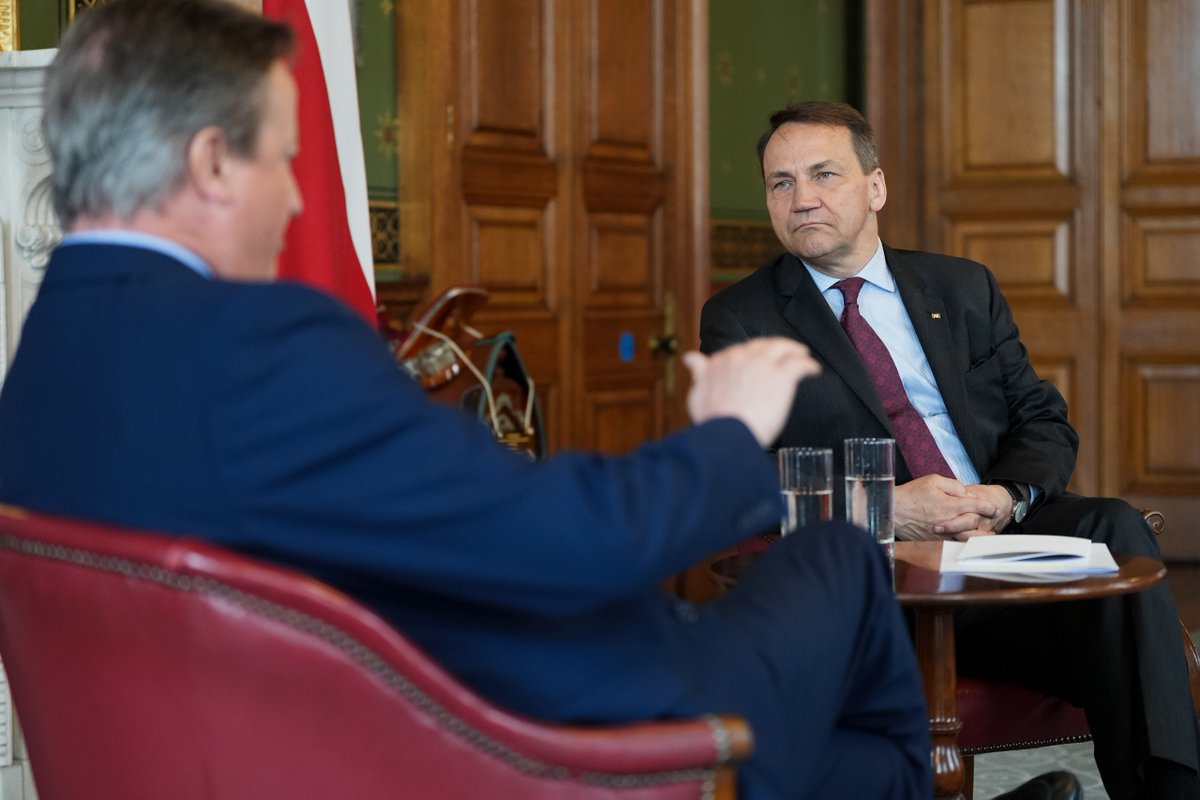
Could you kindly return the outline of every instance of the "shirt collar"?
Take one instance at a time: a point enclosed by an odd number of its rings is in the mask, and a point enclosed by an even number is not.
[[[879,288],[889,292],[894,292],[896,288],[894,279],[888,268],[881,241],[877,240],[877,249],[867,264],[854,277],[860,277]],[[827,275],[815,269],[807,263],[802,262],[812,277],[819,291],[823,293],[828,290],[841,279]]]
[[[214,276],[211,268],[193,251],[170,239],[142,232],[122,229],[98,229],[67,233],[59,246],[84,245],[118,245],[154,251],[173,258],[202,276],[210,279]]]

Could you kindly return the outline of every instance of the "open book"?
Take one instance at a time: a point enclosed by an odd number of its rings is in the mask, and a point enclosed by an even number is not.
[[[1072,574],[1117,572],[1118,568],[1106,545],[1075,537],[1050,535],[1002,535],[978,536],[964,542],[947,541],[943,543],[940,570],[947,573]]]

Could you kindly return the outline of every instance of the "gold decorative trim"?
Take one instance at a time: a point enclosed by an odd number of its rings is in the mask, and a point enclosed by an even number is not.
[[[752,271],[780,253],[782,248],[769,223],[734,220],[715,220],[711,221],[711,262],[713,271]]]
[[[374,263],[377,269],[398,268],[400,257],[400,226],[397,201],[370,200],[369,209],[373,257]]]
[[[71,0],[68,4],[68,12],[69,22],[73,22],[77,13],[104,4],[105,0]]]
[[[19,27],[19,0],[0,0],[0,51],[11,51],[18,50],[20,46]]]

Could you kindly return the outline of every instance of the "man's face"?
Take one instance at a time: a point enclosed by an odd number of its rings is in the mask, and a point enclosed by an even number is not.
[[[252,157],[231,157],[234,202],[230,228],[234,241],[228,241],[230,256],[228,269],[217,271],[224,278],[264,281],[275,279],[278,259],[289,222],[302,208],[301,196],[290,164],[298,151],[297,87],[285,62],[277,61],[267,74],[264,91],[264,112],[256,150]]]
[[[876,213],[887,200],[883,172],[877,168],[866,174],[856,157],[848,128],[808,123],[786,123],[775,131],[765,147],[763,165],[767,205],[776,235],[788,250],[822,272],[837,277],[849,277],[861,270],[877,249],[878,229]]]

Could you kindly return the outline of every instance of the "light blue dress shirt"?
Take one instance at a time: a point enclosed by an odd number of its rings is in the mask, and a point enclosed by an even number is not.
[[[68,233],[60,243],[60,247],[82,244],[91,245],[119,245],[156,251],[175,259],[204,277],[211,279],[213,275],[211,268],[194,252],[171,240],[161,237],[136,231],[117,229],[98,229]]]
[[[886,346],[896,366],[909,400],[925,422],[944,457],[957,479],[966,484],[979,483],[979,476],[955,430],[931,369],[886,262],[881,241],[874,255],[856,276],[865,279],[858,301],[861,313]],[[804,264],[836,317],[840,319],[844,308],[844,298],[840,290],[832,287],[839,279],[828,276]]]

